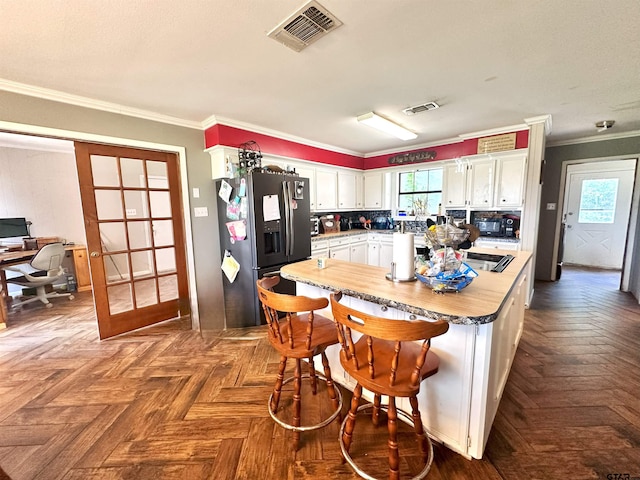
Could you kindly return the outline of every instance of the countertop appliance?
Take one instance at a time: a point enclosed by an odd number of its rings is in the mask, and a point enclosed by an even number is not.
[[[478,217],[474,219],[473,225],[479,230],[481,236],[507,238],[516,237],[516,233],[519,229],[519,220],[508,217]]]
[[[262,277],[277,274],[283,265],[308,258],[311,254],[309,183],[308,179],[285,173],[269,173],[253,170],[244,177],[244,188],[239,178],[216,180],[216,192],[220,192],[222,181],[227,182],[233,189],[230,196],[231,203],[237,195],[240,200],[239,208],[230,209],[228,204],[218,197],[218,212],[221,255],[222,259],[228,251],[241,266],[233,283],[223,274],[223,292],[227,328],[254,326],[265,323],[264,314],[257,296],[256,281]],[[234,221],[244,221],[246,225],[246,239],[232,239],[226,224]],[[276,290],[280,293],[295,293],[295,283],[282,279]]]
[[[311,236],[315,236],[320,234],[320,220],[319,218],[315,216],[311,216],[310,219],[310,232]]]

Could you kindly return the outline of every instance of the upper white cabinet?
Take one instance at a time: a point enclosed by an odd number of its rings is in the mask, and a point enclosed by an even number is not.
[[[309,191],[310,211],[316,211],[316,186],[315,169],[310,167],[304,166],[295,166],[295,170],[301,177],[309,179]]]
[[[361,173],[356,174],[356,209],[360,210],[364,208],[364,175]]]
[[[364,209],[382,209],[386,203],[384,196],[384,174],[381,172],[366,172],[364,175]]]
[[[459,164],[455,163],[444,166],[444,179],[443,202],[443,207],[447,208],[458,207],[466,208],[467,202],[467,178],[468,166],[465,164]]]
[[[315,173],[316,185],[316,211],[328,211],[338,209],[337,200],[337,185],[337,172],[334,170],[326,170],[316,169]]]
[[[496,186],[496,198],[495,196],[496,207],[514,207],[522,205],[524,201],[524,189],[526,174],[526,154],[521,154],[503,158],[498,161],[498,166]]]
[[[337,197],[338,209],[342,210],[349,209],[355,209],[357,205],[356,199],[357,195],[357,174],[350,171],[338,171],[337,175],[338,189],[338,199]]]
[[[479,158],[467,157],[465,161],[466,166],[461,167],[457,164],[452,162],[444,166],[444,177],[443,204],[445,208],[469,207],[477,209],[482,208],[506,208],[521,207],[524,199],[527,153],[517,152],[492,156],[483,155]]]
[[[495,160],[492,159],[472,161],[470,169],[470,207],[493,207],[495,168]]]

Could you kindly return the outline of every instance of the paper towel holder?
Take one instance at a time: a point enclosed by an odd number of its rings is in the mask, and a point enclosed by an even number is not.
[[[418,279],[415,275],[411,278],[405,279],[400,279],[396,278],[395,273],[395,269],[396,265],[394,261],[391,264],[391,272],[386,274],[385,277],[388,280],[394,282],[410,282],[415,281]]]

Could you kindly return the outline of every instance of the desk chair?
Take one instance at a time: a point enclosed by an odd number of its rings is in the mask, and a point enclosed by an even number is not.
[[[37,301],[41,301],[48,309],[53,306],[48,299],[59,297],[68,297],[70,301],[74,298],[72,294],[68,293],[61,294],[54,292],[49,293],[45,292],[46,286],[51,285],[65,275],[64,269],[61,267],[65,254],[65,250],[62,243],[52,243],[42,247],[31,260],[29,264],[31,269],[25,267],[25,265],[9,266],[2,267],[4,270],[13,271],[23,274],[22,276],[13,278],[7,278],[7,282],[19,285],[23,287],[36,289],[36,295],[21,301],[16,301],[12,302],[12,307],[17,308],[29,303]]]
[[[263,307],[268,325],[268,340],[281,356],[279,369],[274,390],[269,399],[268,408],[271,417],[279,425],[294,432],[294,449],[298,449],[301,432],[323,428],[341,415],[342,399],[340,389],[335,386],[332,380],[329,364],[325,351],[327,347],[338,343],[337,332],[332,320],[313,312],[328,306],[328,300],[324,298],[313,298],[276,293],[272,289],[281,281],[278,276],[263,278],[257,281],[258,297]],[[316,424],[301,426],[301,383],[303,378],[310,380],[313,395],[317,391],[316,379],[326,382],[327,392],[333,407],[332,413],[326,418]],[[277,417],[282,385],[294,381],[293,408],[293,425]],[[285,380],[284,375],[288,358],[294,358],[296,362],[294,376]],[[324,370],[324,376],[315,372],[313,357],[320,354]],[[301,359],[308,359],[309,374],[302,375]]]
[[[343,456],[357,474],[366,479],[375,479],[357,465],[349,453],[358,412],[372,408],[372,423],[378,427],[381,409],[387,410],[389,479],[396,480],[400,478],[400,459],[398,450],[397,421],[398,414],[413,426],[424,465],[423,469],[412,480],[424,478],[429,472],[433,459],[433,447],[431,441],[424,431],[417,399],[422,380],[437,373],[439,366],[439,358],[430,348],[430,339],[448,332],[449,324],[442,319],[433,322],[420,320],[415,321],[387,319],[360,312],[340,303],[342,293],[338,292],[330,295],[333,315],[338,328],[338,337],[341,345],[340,362],[344,369],[357,383],[353,393],[350,410],[341,427],[339,440]],[[396,397],[409,398],[412,416],[396,407]],[[363,387],[374,394],[374,403],[360,405]],[[388,396],[388,406],[381,406],[381,396]],[[352,335],[352,331],[362,335]]]

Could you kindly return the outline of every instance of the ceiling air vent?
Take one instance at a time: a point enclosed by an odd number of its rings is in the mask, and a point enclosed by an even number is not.
[[[405,115],[414,115],[423,112],[439,108],[439,105],[435,102],[428,102],[426,103],[411,107],[402,110]]]
[[[299,52],[329,32],[342,25],[342,22],[333,15],[316,1],[311,1],[281,23],[267,34],[269,37],[278,41],[297,52]]]

